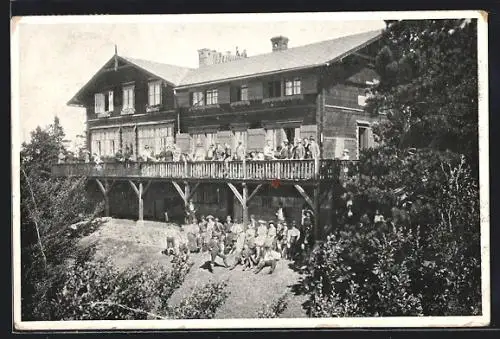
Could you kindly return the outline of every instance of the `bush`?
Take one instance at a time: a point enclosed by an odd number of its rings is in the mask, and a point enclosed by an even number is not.
[[[329,236],[329,240],[313,252],[305,284],[310,294],[308,309],[311,316],[320,317],[330,316],[459,315],[478,315],[481,308],[479,196],[478,185],[464,157],[448,152],[438,152],[430,150],[420,150],[410,155],[392,148],[383,147],[364,153],[359,166],[360,174],[358,180],[352,180],[347,188],[353,203],[353,216],[347,219],[345,211],[340,211],[337,232]],[[388,219],[386,223],[372,224],[374,209],[382,211]]]
[[[288,305],[288,294],[285,293],[280,297],[269,304],[265,304],[256,314],[257,318],[278,318],[286,309]]]
[[[87,260],[78,258],[59,281],[63,282],[59,287],[56,296],[52,303],[56,319],[63,320],[85,320],[89,319],[98,320],[127,319],[135,320],[142,319],[167,318],[170,311],[167,301],[175,290],[180,287],[192,264],[184,260],[177,260],[176,264],[169,271],[161,265],[152,265],[144,267],[139,270],[135,268],[129,268],[122,272],[118,272],[111,264],[103,260]]]
[[[226,282],[220,282],[216,283],[210,283],[202,287],[196,288],[191,295],[181,301],[179,305],[169,310],[170,318],[179,319],[209,319],[214,317],[216,311],[225,301],[229,295],[226,290],[227,284]]]
[[[308,314],[313,317],[372,316],[418,315],[422,312],[419,297],[412,293],[410,277],[408,272],[411,258],[406,257],[406,251],[411,244],[412,234],[400,228],[383,230],[379,231],[362,229],[358,226],[352,226],[329,237],[328,241],[314,251],[309,266],[309,274],[305,281],[310,297],[308,305]]]

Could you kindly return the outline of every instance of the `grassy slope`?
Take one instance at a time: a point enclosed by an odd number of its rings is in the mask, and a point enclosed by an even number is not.
[[[262,305],[276,299],[286,292],[290,292],[289,305],[281,317],[305,317],[305,312],[300,305],[305,301],[305,296],[296,296],[291,293],[291,286],[297,283],[300,275],[288,267],[289,261],[280,260],[276,270],[272,275],[267,274],[268,267],[256,275],[248,271],[242,271],[241,266],[231,271],[221,267],[216,267],[213,274],[201,267],[210,258],[207,253],[190,255],[194,265],[181,288],[176,291],[171,300],[174,305],[191,292],[194,287],[213,281],[227,280],[230,295],[227,301],[217,312],[216,318],[253,318]],[[113,219],[101,227],[98,231],[83,239],[82,244],[96,242],[98,250],[96,255],[105,257],[112,261],[114,265],[122,269],[129,266],[137,267],[149,263],[161,263],[170,266],[170,259],[160,253],[164,246],[166,229],[175,230],[177,226],[163,223],[146,221],[143,226],[138,226],[135,221]],[[232,263],[233,258],[231,256],[228,261]],[[223,263],[219,257],[218,262]]]

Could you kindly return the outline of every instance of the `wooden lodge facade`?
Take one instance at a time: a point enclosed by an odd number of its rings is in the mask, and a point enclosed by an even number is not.
[[[272,52],[255,56],[222,54],[208,49],[199,49],[200,68],[191,69],[114,55],[67,104],[86,108],[87,118],[87,148],[105,160],[100,169],[92,163],[60,164],[52,166],[54,176],[85,175],[96,179],[90,183],[89,191],[105,201],[107,214],[114,216],[165,220],[165,211],[171,217],[181,214],[186,203],[192,199],[200,214],[223,217],[230,215],[237,220],[246,221],[252,213],[258,218],[274,219],[278,201],[282,202],[289,218],[299,220],[303,204],[315,212],[317,238],[321,235],[323,225],[331,224],[334,197],[339,180],[342,152],[349,149],[350,160],[356,160],[361,149],[375,145],[370,127],[384,116],[369,116],[364,110],[367,90],[377,78],[373,65],[381,31],[363,33],[295,48],[287,48],[288,39],[280,36],[271,39]],[[275,149],[283,140],[292,141],[313,136],[320,147],[319,159],[293,160],[195,161],[115,163],[105,159],[128,146],[135,156],[140,155],[146,145],[157,154],[169,144],[175,143],[183,153],[192,154],[197,146],[206,148],[213,143],[227,144],[234,150],[240,141],[247,151],[261,151],[269,140]]]

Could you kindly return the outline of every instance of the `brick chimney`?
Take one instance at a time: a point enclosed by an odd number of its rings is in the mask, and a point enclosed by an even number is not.
[[[281,36],[278,36],[271,38],[272,46],[272,51],[275,52],[285,50],[289,47],[287,45],[289,40],[287,37]]]
[[[245,49],[241,55],[237,50],[236,55],[231,53],[231,50],[224,53],[215,50],[211,50],[207,48],[198,50],[199,58],[199,68],[200,68],[216,64],[224,63],[240,59],[247,57]]]

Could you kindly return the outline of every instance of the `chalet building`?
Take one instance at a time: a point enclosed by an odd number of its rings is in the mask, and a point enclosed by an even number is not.
[[[246,221],[251,213],[258,218],[274,218],[278,202],[282,202],[289,217],[300,220],[300,212],[304,204],[315,212],[318,225],[329,224],[334,207],[332,203],[339,181],[336,163],[345,149],[349,150],[350,160],[356,160],[360,150],[374,146],[371,126],[385,116],[371,116],[364,111],[367,89],[378,79],[373,64],[382,31],[373,31],[288,49],[288,37],[280,36],[270,38],[270,53],[247,57],[246,51],[230,54],[205,48],[198,50],[200,67],[193,69],[130,58],[115,54],[67,104],[86,108],[88,149],[105,160],[127,146],[136,157],[147,145],[156,155],[169,144],[175,143],[183,153],[192,154],[197,147],[207,148],[213,143],[228,144],[234,150],[240,141],[247,151],[261,151],[268,141],[275,148],[285,141],[314,137],[320,147],[320,158],[311,160],[232,161],[228,163],[207,161],[135,163],[129,164],[106,163],[97,171],[92,164],[60,164],[53,167],[54,175],[88,175],[95,178],[95,186],[90,188],[100,200],[104,194],[107,212],[113,216],[164,220],[166,211],[171,218],[182,213],[185,204],[191,198],[201,214],[211,214],[222,217],[229,215]]]

